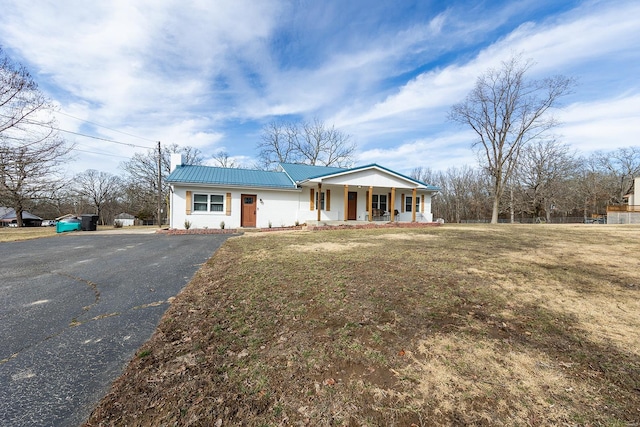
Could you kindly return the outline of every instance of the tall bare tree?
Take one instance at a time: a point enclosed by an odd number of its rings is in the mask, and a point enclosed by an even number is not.
[[[558,124],[548,110],[558,105],[559,98],[569,93],[574,83],[572,79],[562,76],[547,77],[541,80],[527,80],[526,75],[533,64],[531,60],[523,61],[519,55],[503,62],[500,69],[490,69],[479,77],[474,88],[462,102],[453,106],[449,115],[450,120],[469,126],[476,134],[478,138],[473,144],[478,153],[480,164],[485,168],[492,178],[493,205],[491,223],[497,223],[500,210],[500,201],[506,185],[517,163],[522,148],[531,141],[543,137],[546,132]]]
[[[18,227],[23,225],[22,213],[33,200],[53,192],[63,184],[59,168],[72,148],[67,145],[56,129],[56,124],[53,114],[54,109],[52,104],[40,91],[36,83],[26,68],[13,62],[0,47],[0,204],[5,204],[15,209]]]
[[[95,209],[96,214],[102,222],[103,225],[108,222],[104,217],[103,210],[107,204],[115,204],[123,191],[123,185],[122,180],[118,176],[105,172],[89,169],[75,177],[74,182],[77,188],[77,194],[88,199]]]
[[[150,149],[144,153],[137,153],[129,160],[121,163],[120,167],[126,172],[129,183],[128,187],[137,189],[131,194],[137,194],[137,200],[133,204],[137,206],[144,206],[145,213],[149,205],[153,206],[157,203],[158,187],[158,151],[155,149]],[[161,163],[162,187],[162,194],[161,199],[165,202],[168,198],[169,187],[166,182],[166,178],[170,172],[170,158],[172,153],[181,153],[186,164],[195,165],[201,165],[204,159],[202,154],[199,149],[188,146],[180,146],[176,144],[164,145],[161,150],[162,156]],[[166,212],[163,201],[162,209]],[[156,218],[160,222],[162,218]],[[157,216],[156,212],[153,216]]]
[[[256,165],[260,168],[268,170],[274,169],[278,163],[298,163],[299,157],[295,150],[296,141],[299,137],[299,130],[297,125],[292,123],[277,122],[273,121],[266,125],[262,130],[261,141],[257,147],[259,151],[258,156],[260,164]]]
[[[312,122],[294,123],[272,122],[263,128],[262,135],[262,141],[258,144],[259,156],[259,167],[266,169],[272,169],[279,163],[297,163],[313,165],[334,166],[347,166],[353,163],[356,146],[351,141],[351,136],[338,130],[333,126],[328,126],[316,118]]]

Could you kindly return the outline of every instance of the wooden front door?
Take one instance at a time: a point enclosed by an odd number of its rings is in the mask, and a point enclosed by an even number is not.
[[[257,195],[250,195],[242,194],[241,197],[242,202],[241,217],[241,227],[256,227],[256,219]]]
[[[357,192],[348,192],[348,215],[347,219],[350,220],[357,220]]]

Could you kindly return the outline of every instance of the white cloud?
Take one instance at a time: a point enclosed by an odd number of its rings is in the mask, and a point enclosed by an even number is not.
[[[458,167],[465,164],[476,165],[476,157],[470,147],[474,137],[470,132],[463,131],[457,133],[453,133],[409,141],[392,148],[378,148],[366,150],[358,153],[358,164],[377,163],[397,171],[408,173],[413,169],[419,167],[427,167],[433,170],[445,170],[452,167]]]
[[[151,1],[143,2],[116,1],[105,3],[78,3],[42,2],[37,7],[23,2],[14,2],[8,9],[11,13],[4,23],[2,34],[11,46],[32,62],[40,73],[47,75],[72,98],[80,98],[100,106],[109,119],[152,111],[175,110],[176,104],[186,108],[202,103],[209,90],[209,79],[226,69],[229,56],[233,56],[248,44],[260,40],[268,35],[278,8],[267,2],[230,1],[216,2],[215,7],[207,2],[194,2],[189,5],[176,1]]]
[[[410,129],[423,128],[426,135],[433,132],[428,127],[446,122],[446,113],[452,105],[463,100],[465,95],[470,91],[478,75],[490,67],[498,66],[501,61],[516,53],[522,52],[525,58],[532,57],[538,63],[532,70],[532,77],[554,73],[573,72],[580,68],[583,78],[603,78],[599,74],[599,63],[631,57],[636,64],[640,58],[637,41],[631,34],[640,34],[640,3],[615,3],[592,4],[562,16],[551,22],[540,24],[524,24],[506,37],[485,49],[469,62],[430,70],[420,74],[399,88],[396,92],[369,106],[353,103],[347,104],[333,119],[338,126],[344,127],[352,133],[374,136],[389,133],[389,126],[398,129]],[[596,144],[596,139],[608,133],[617,135],[619,141],[625,141],[622,145],[631,145],[631,134],[639,134],[639,125],[634,125],[632,117],[607,114],[597,121],[598,130],[595,125],[588,125],[591,145]],[[592,101],[604,110],[616,111],[615,105],[608,105],[608,99]],[[562,128],[574,135],[588,133],[575,126]],[[634,77],[628,75],[628,83],[637,85]],[[633,133],[625,135],[616,129],[624,129]],[[573,143],[577,143],[577,138],[567,138]],[[573,98],[582,99],[579,92]],[[588,68],[579,66],[586,63],[590,64]],[[600,92],[588,96],[602,96]],[[423,124],[416,123],[421,116]],[[615,80],[620,76],[609,76]]]
[[[572,104],[558,114],[558,118],[564,122],[559,131],[562,135],[560,139],[583,152],[608,151],[619,148],[639,145],[640,125],[640,94],[636,93],[610,99],[602,99],[591,102],[583,102]]]
[[[35,3],[5,0],[0,18],[0,41],[23,59],[59,103],[63,112],[155,141],[192,145],[212,153],[227,144],[234,159],[249,158],[256,141],[255,128],[243,133],[248,140],[238,144],[228,138],[242,138],[242,126],[279,115],[317,116],[353,135],[362,149],[360,163],[370,160],[405,171],[419,165],[442,169],[461,162],[476,163],[466,134],[451,128],[445,117],[450,106],[464,98],[480,73],[520,50],[538,62],[531,72],[536,76],[560,73],[579,76],[584,85],[578,88],[562,118],[567,122],[560,130],[566,141],[580,148],[601,146],[603,137],[627,147],[640,132],[633,122],[638,115],[637,100],[640,51],[635,35],[640,33],[640,3],[587,1],[571,11],[541,21],[520,23],[519,16],[532,10],[545,10],[537,1],[507,2],[499,6],[450,6],[419,18],[380,27],[365,25],[386,21],[366,14],[380,11],[379,7],[360,10],[353,28],[331,28],[344,5],[340,2],[319,5],[271,0],[233,0],[205,1],[154,0],[97,2],[39,0]],[[292,25],[290,44],[302,39],[306,60],[285,57],[290,46],[277,46],[277,36],[286,30]],[[115,155],[130,155],[131,149],[77,138],[83,145]],[[101,136],[145,146],[153,143],[99,128],[93,128]],[[61,128],[78,131],[92,126],[60,115]],[[519,24],[514,30],[487,46],[487,37]],[[306,38],[309,25],[319,28],[323,38],[311,41]],[[103,162],[113,169],[121,159],[104,157]],[[81,156],[88,162],[91,154]]]

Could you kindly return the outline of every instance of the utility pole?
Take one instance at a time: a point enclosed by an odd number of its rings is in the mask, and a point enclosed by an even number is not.
[[[161,228],[162,226],[162,167],[162,163],[161,142],[159,141],[157,142],[158,158],[158,162],[157,167],[158,171],[157,180],[157,192],[158,190],[157,199],[157,209],[158,227]]]

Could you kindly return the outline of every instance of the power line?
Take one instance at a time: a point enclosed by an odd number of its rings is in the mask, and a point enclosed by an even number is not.
[[[143,146],[131,143],[126,143],[114,140],[85,134],[78,132],[71,131],[52,126],[48,124],[27,119],[22,121],[22,123],[35,125],[63,132],[94,139],[104,141],[136,148],[150,149],[154,149],[153,147]],[[146,139],[155,143],[158,141],[150,140]],[[2,115],[0,116],[9,118],[10,117]]]
[[[136,148],[153,149],[150,147],[142,146],[130,143],[126,143],[109,139],[85,134],[54,127],[50,128],[56,130],[63,132],[72,134],[85,137],[103,141],[132,147]],[[38,123],[33,123],[36,124]]]
[[[106,129],[129,136],[147,141],[154,142],[155,144],[156,140],[154,140],[142,137],[125,132],[105,126],[94,122],[79,118],[69,114],[58,111],[57,114],[61,114],[74,119],[87,123]]]
[[[103,156],[107,156],[114,157],[129,159],[131,157],[117,155],[100,152],[97,152],[86,150],[75,148],[73,148],[72,151],[76,151]]]

